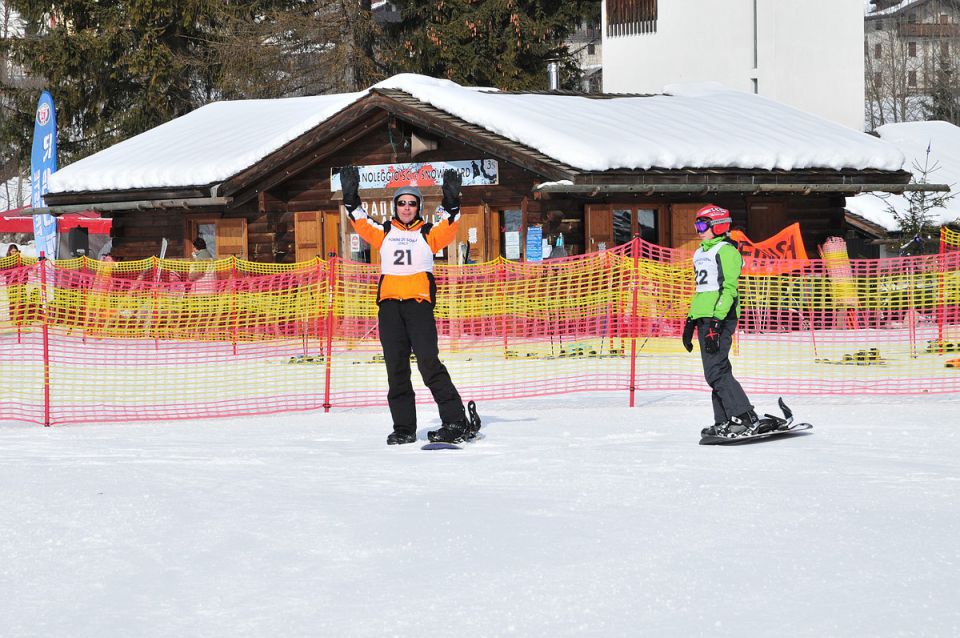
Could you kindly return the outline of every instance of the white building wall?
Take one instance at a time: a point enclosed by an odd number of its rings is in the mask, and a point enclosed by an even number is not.
[[[660,0],[656,33],[607,37],[605,3],[603,15],[604,92],[660,93],[665,85],[675,82],[718,81],[734,89],[758,93],[862,131],[864,122],[863,0]]]

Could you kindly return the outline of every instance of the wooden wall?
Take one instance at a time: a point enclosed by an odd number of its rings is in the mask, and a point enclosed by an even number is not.
[[[738,195],[646,197],[614,196],[588,198],[555,196],[543,200],[532,197],[532,186],[546,178],[474,147],[449,139],[439,139],[439,148],[411,157],[406,144],[414,127],[402,121],[392,120],[375,127],[352,143],[238,207],[229,209],[151,210],[114,214],[114,256],[119,259],[138,259],[158,254],[163,237],[170,241],[169,256],[184,258],[186,220],[192,215],[220,215],[224,217],[243,217],[247,220],[248,260],[290,263],[296,260],[294,213],[308,211],[339,210],[339,194],[330,191],[331,168],[348,164],[367,165],[494,158],[499,161],[499,185],[463,188],[462,206],[484,206],[492,215],[503,209],[523,209],[533,224],[541,219],[543,211],[559,210],[568,215],[582,215],[587,203],[618,203],[666,205],[709,201],[732,210],[735,226],[744,229],[751,236],[749,207],[761,203],[752,214],[755,221],[760,211],[782,209],[785,224],[800,221],[808,254],[817,255],[817,247],[829,236],[843,234],[843,198],[817,195],[767,197]],[[499,254],[500,237],[496,236],[499,217],[490,216],[486,252],[473,257],[489,259]],[[432,212],[441,201],[440,188],[424,189],[426,212]],[[772,220],[753,225],[766,228],[777,224]],[[389,201],[389,192],[381,192],[378,199]],[[669,217],[660,223],[669,226]],[[352,138],[348,131],[343,137]]]

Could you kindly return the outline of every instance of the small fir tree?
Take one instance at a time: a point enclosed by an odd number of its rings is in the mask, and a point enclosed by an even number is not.
[[[889,200],[888,196],[883,197],[886,201],[886,208],[897,223],[900,237],[900,255],[922,254],[932,239],[939,236],[936,224],[933,220],[932,209],[943,208],[955,197],[954,193],[933,191],[918,190],[904,192],[903,196],[907,203],[906,210],[898,210]],[[929,184],[929,176],[940,169],[940,163],[930,159],[931,144],[929,144],[922,164],[916,159],[913,163],[913,177],[910,183]]]

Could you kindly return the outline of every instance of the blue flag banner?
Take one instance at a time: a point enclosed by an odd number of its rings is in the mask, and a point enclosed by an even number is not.
[[[57,247],[58,243],[57,236],[56,219],[52,214],[37,214],[33,216],[35,243],[38,258],[42,251],[47,259],[57,259]]]
[[[56,135],[56,114],[52,96],[48,91],[44,91],[39,99],[35,116],[35,125],[31,159],[31,175],[32,207],[37,208],[45,206],[44,197],[48,190],[48,184],[50,175],[57,170]]]

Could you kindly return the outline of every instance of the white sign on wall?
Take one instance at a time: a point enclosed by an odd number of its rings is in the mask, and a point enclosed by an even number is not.
[[[480,159],[446,162],[404,163],[381,165],[359,166],[360,181],[359,189],[368,189],[399,188],[406,186],[424,187],[442,185],[443,172],[449,168],[458,171],[462,178],[462,186],[494,185],[498,183],[498,161],[491,159]],[[340,179],[340,167],[331,168],[331,191],[336,192],[342,190]]]

